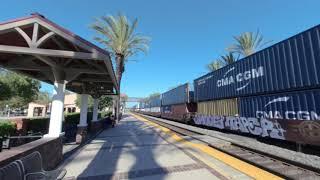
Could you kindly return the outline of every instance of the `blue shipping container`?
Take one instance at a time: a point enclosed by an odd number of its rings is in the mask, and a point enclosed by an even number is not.
[[[150,105],[151,109],[153,107],[161,107],[161,96],[159,95],[160,96],[155,96],[150,98],[149,103],[150,101]]]
[[[189,103],[190,101],[190,94],[189,85],[187,82],[186,84],[179,86],[162,94],[162,105],[172,105],[176,104]]]
[[[320,120],[320,89],[313,90],[301,91],[285,93],[281,93],[270,95],[255,96],[240,98],[239,105],[239,111],[241,117],[254,117],[259,118],[263,117],[269,119],[277,119],[300,120]]]
[[[320,31],[320,27],[317,26],[308,30],[254,54],[206,75],[194,80],[194,88],[196,101],[203,101],[228,98],[245,96],[289,91],[301,89],[320,87]]]

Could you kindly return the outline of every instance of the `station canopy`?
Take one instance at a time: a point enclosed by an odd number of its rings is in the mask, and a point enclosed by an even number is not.
[[[62,83],[66,83],[66,89],[80,94],[103,95],[114,95],[118,94],[118,86],[110,56],[108,52],[89,42],[56,24],[39,14],[35,13],[30,16],[2,23],[0,23],[0,66],[5,69],[13,71],[50,84],[54,84],[54,82]]]

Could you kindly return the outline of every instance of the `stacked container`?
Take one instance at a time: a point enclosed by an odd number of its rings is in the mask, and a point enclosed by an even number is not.
[[[162,96],[161,117],[174,120],[181,121],[189,122],[196,111],[197,108],[196,103],[193,102],[193,91],[190,90],[190,87],[188,83],[185,84],[177,87],[162,94]]]
[[[150,97],[149,101],[150,103],[150,112],[149,114],[156,117],[160,117],[161,113],[161,95],[156,96]]]
[[[194,120],[196,124],[237,131],[261,136],[311,144],[320,144],[320,32],[320,28],[317,26],[238,61],[201,77],[194,81],[195,91],[195,99],[198,103],[199,110]]]

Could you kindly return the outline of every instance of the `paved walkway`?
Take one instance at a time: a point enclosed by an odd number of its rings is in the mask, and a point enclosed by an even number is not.
[[[92,141],[67,159],[62,166],[68,170],[66,177],[75,177],[79,179],[92,179],[96,180],[103,179],[133,179],[137,180],[144,179],[152,180],[195,179],[204,180],[208,179],[212,180],[217,179],[252,179],[244,174],[209,156],[179,142],[173,139],[170,134],[163,132],[160,128],[139,120],[132,116],[127,115],[115,128],[107,129]],[[194,142],[194,141],[185,136],[184,139]]]

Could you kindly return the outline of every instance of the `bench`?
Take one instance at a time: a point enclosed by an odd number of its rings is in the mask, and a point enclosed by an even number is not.
[[[66,170],[62,169],[58,169],[50,171],[46,171],[43,169],[42,162],[42,158],[40,153],[36,151],[18,160],[17,160],[2,168],[0,168],[0,180],[50,180],[61,179],[65,176],[66,172]]]

